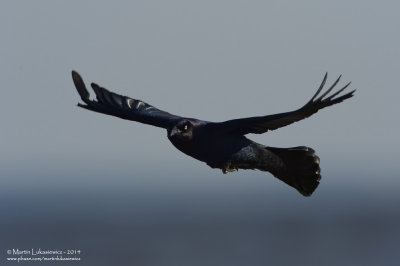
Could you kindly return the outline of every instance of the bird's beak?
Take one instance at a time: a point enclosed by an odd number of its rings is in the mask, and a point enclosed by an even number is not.
[[[180,130],[175,127],[171,130],[171,131],[169,135],[170,137],[174,137],[173,136],[178,134],[179,132],[180,134]]]

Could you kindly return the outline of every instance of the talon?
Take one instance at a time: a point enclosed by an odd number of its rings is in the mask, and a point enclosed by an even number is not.
[[[234,172],[235,170],[238,171],[238,167],[232,164],[232,162],[228,161],[230,162],[228,162],[223,166],[222,170],[225,175],[228,172]]]

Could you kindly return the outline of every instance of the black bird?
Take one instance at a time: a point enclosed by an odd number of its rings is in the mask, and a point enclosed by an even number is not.
[[[321,178],[319,164],[320,160],[313,149],[304,146],[289,148],[281,148],[271,147],[256,143],[244,136],[249,133],[260,134],[283,127],[306,118],[312,115],[322,108],[339,103],[353,96],[354,90],[343,95],[338,95],[350,85],[349,83],[339,90],[328,95],[338,83],[341,76],[336,80],[330,88],[320,95],[327,79],[326,73],[319,88],[310,101],[300,108],[294,111],[271,115],[230,120],[223,122],[212,122],[178,116],[169,113],[158,109],[142,101],[119,95],[92,83],[91,86],[96,95],[96,100],[90,100],[90,95],[80,75],[76,72],[72,71],[73,82],[84,104],[77,103],[79,107],[98,112],[167,129],[168,138],[174,146],[182,152],[205,163],[211,167],[222,169],[223,173],[229,172],[240,169],[257,169],[270,172],[276,177],[296,189],[304,196],[310,196],[317,187]]]

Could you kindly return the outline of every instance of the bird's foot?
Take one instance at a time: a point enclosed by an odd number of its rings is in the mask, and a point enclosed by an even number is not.
[[[234,172],[235,170],[238,171],[238,167],[234,165],[231,161],[229,161],[223,166],[222,171],[225,175],[228,172]]]

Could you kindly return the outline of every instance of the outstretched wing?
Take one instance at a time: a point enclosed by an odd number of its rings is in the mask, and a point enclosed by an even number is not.
[[[223,132],[243,135],[251,133],[259,134],[267,132],[269,130],[274,130],[288,125],[306,118],[317,112],[321,109],[341,102],[346,99],[352,97],[355,90],[340,96],[338,95],[347,88],[351,84],[349,83],[339,90],[327,96],[330,93],[340,80],[341,76],[336,80],[332,86],[321,95],[320,94],[327,80],[327,73],[326,73],[319,88],[309,102],[299,109],[294,111],[271,115],[238,119],[231,120],[219,123],[213,123],[209,124],[209,128]]]
[[[73,81],[78,92],[85,105],[78,103],[78,106],[94,111],[118,117],[125,119],[139,122],[159,127],[166,128],[170,127],[182,118],[180,117],[158,109],[142,101],[119,95],[99,86],[93,82],[91,86],[96,95],[96,100],[89,100],[90,95],[80,75],[76,72],[72,70],[72,75]]]

